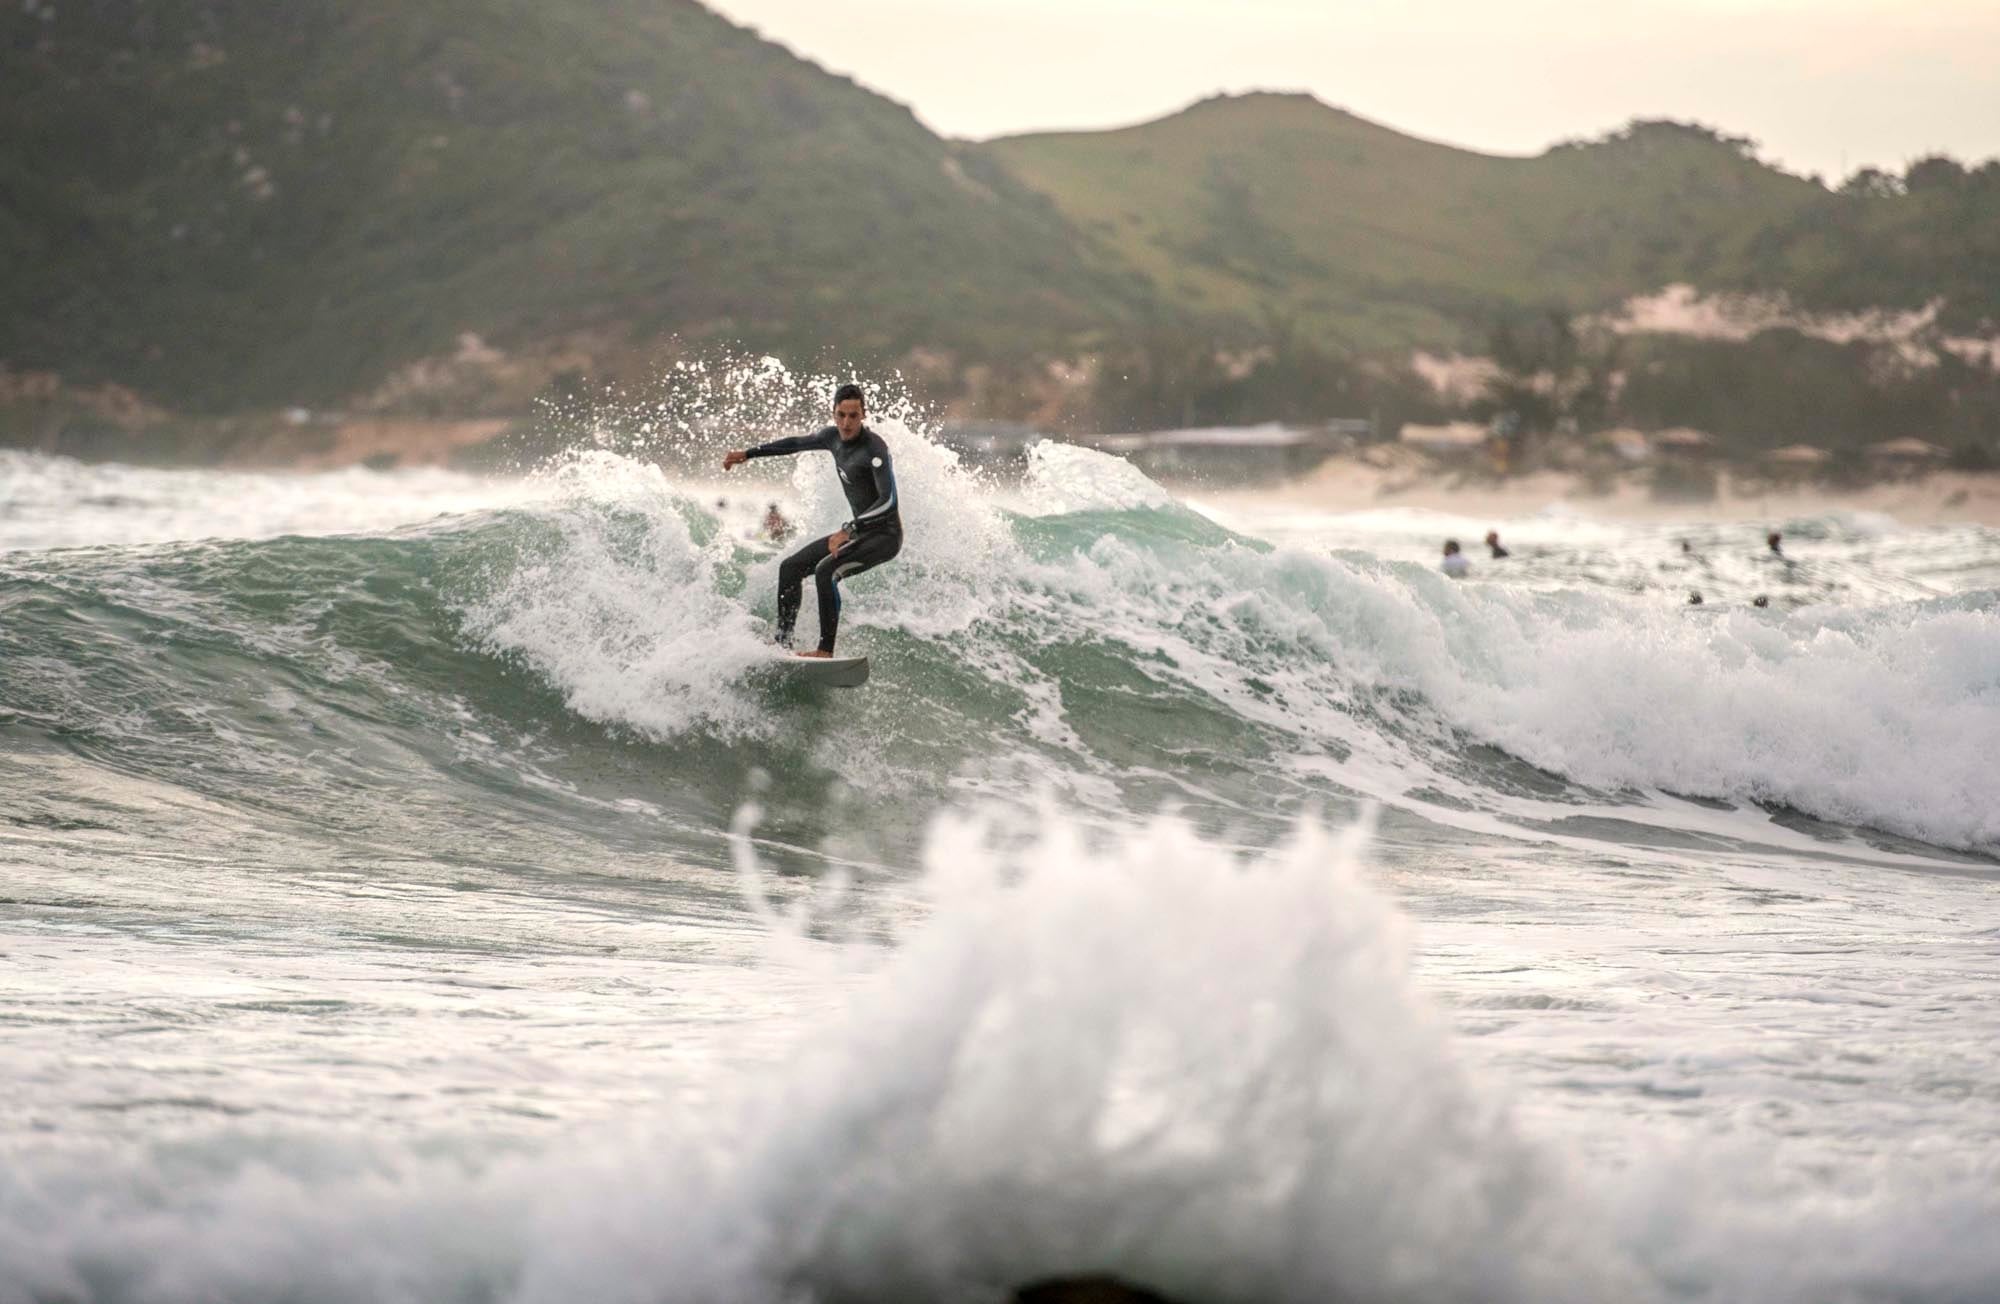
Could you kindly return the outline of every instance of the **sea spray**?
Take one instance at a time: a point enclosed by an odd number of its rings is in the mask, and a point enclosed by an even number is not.
[[[845,615],[851,643],[865,649],[872,631],[904,636],[888,647],[959,659],[999,686],[1042,754],[1058,751],[1075,782],[1102,787],[1104,767],[1069,712],[1060,665],[1028,649],[1102,647],[1135,665],[1190,722],[1215,708],[1312,755],[1328,752],[1408,775],[1407,789],[1456,790],[1465,744],[1486,743],[1589,789],[1655,789],[1794,809],[1969,851],[2000,845],[1981,758],[2000,751],[2000,619],[1988,595],[1769,617],[1734,611],[1708,621],[1596,590],[1465,589],[1365,558],[1329,558],[1184,525],[1196,517],[1127,463],[1097,451],[1045,441],[1032,446],[1021,490],[1004,495],[964,469],[898,376],[869,377],[871,419],[895,449],[909,541],[895,564],[859,578]],[[755,659],[740,634],[766,620],[778,559],[707,548],[700,566],[663,559],[625,574],[580,541],[572,558],[548,560],[512,599],[522,623],[499,630],[491,600],[469,622],[485,646],[542,667],[581,715],[665,738],[699,727],[730,736],[768,728],[740,684]],[[676,364],[643,399],[600,403],[594,411],[596,443],[633,452],[719,457],[720,447],[819,425],[837,377],[796,371],[766,357]],[[596,494],[599,507],[643,484],[663,512],[657,471],[604,452],[561,460],[554,471],[572,515]],[[847,506],[819,457],[799,456],[788,469],[790,510],[807,536],[844,520]],[[1879,539],[1884,522],[1793,522],[1800,536]],[[688,629],[725,629],[726,654],[688,642]],[[651,601],[689,613],[675,634],[644,608]],[[595,591],[617,601],[589,616],[575,609]],[[1842,587],[1883,588],[1871,574]],[[591,651],[607,639],[625,652]]]
[[[1055,1273],[1113,1270],[1179,1297],[1942,1301],[1997,1297],[1993,864],[1988,805],[2000,533],[1888,528],[1796,533],[1796,571],[1750,554],[1710,566],[1710,603],[1686,609],[1677,543],[1663,528],[1499,522],[1519,562],[1448,582],[1428,549],[1354,546],[1337,530],[1227,529],[1089,449],[1043,457],[1024,497],[961,475],[917,420],[894,433],[942,533],[857,584],[849,624],[877,660],[877,681],[860,694],[789,694],[730,657],[762,642],[777,549],[741,536],[772,492],[809,528],[841,515],[823,466],[764,467],[762,480],[662,479],[642,448],[595,445],[489,502],[489,482],[434,472],[444,517],[399,472],[297,477],[80,468],[19,454],[0,473],[11,541],[0,554],[0,998],[10,1076],[0,1194],[0,1299],[20,1300],[846,1299],[988,1295]],[[781,922],[767,946],[728,869],[729,814],[752,791],[769,812],[754,845]],[[1381,797],[1378,869],[1354,868],[1309,811],[1345,818],[1361,795]],[[680,687],[646,656],[663,639],[715,673],[705,688]],[[1696,549],[1761,548],[1761,534],[1703,526]]]
[[[1336,835],[1307,820],[1267,851],[1216,846],[1171,817],[1107,831],[1046,808],[949,813],[932,826],[915,901],[837,893],[776,916],[763,969],[801,992],[781,1046],[692,1080],[658,1069],[659,1106],[629,1104],[592,1124],[483,1149],[474,1134],[412,1139],[372,1128],[304,1135],[275,1118],[121,1152],[38,1144],[0,1172],[0,1299],[160,1302],[428,1300],[792,1302],[993,1298],[1048,1276],[1110,1273],[1190,1304],[1284,1301],[1807,1301],[1985,1298],[2000,1281],[1989,1161],[1940,1166],[1915,1154],[1773,1174],[1774,1140],[1748,1135],[1685,1151],[1639,1146],[1620,1168],[1590,1167],[1514,1121],[1514,1089],[1468,1060],[1408,967],[1409,921],[1368,882],[1359,830]],[[735,851],[749,871],[758,864],[740,820]]]
[[[1271,852],[1244,858],[1206,843],[1179,819],[1099,833],[1044,808],[1026,838],[1010,821],[948,815],[935,825],[925,852],[924,912],[825,1034],[811,1040],[762,1107],[776,1126],[758,1129],[745,1164],[778,1204],[775,1237],[806,1279],[836,1298],[920,1299],[1004,1290],[1034,1276],[1107,1271],[1187,1300],[1592,1298],[1633,1285],[1616,1255],[1592,1244],[1581,1211],[1565,1208],[1553,1169],[1511,1132],[1500,1099],[1475,1088],[1451,1052],[1443,1026],[1411,988],[1402,921],[1358,876],[1359,830],[1337,839],[1309,822]]]
[[[722,591],[721,574],[732,562],[731,549],[657,471],[612,453],[590,453],[561,463],[545,473],[561,491],[546,520],[553,532],[523,534],[511,556],[487,561],[478,593],[463,606],[464,629],[477,646],[525,664],[554,684],[579,715],[665,738],[701,726],[725,737],[764,731],[771,725],[742,690],[746,674],[775,655],[748,608]]]
[[[1206,843],[1176,819],[1106,834],[1046,810],[1030,829],[1008,814],[945,817],[927,843],[921,907],[892,924],[896,943],[810,941],[826,920],[807,913],[774,934],[772,963],[839,994],[786,1055],[701,1086],[702,1110],[613,1121],[532,1153],[426,1157],[358,1137],[281,1139],[266,1128],[225,1145],[168,1147],[76,1168],[16,1168],[0,1185],[0,1296],[104,1301],[472,1299],[749,1301],[995,1297],[1048,1275],[1109,1271],[1186,1300],[1582,1300],[1648,1293],[1565,1194],[1556,1167],[1513,1133],[1502,1097],[1475,1084],[1409,978],[1402,922],[1356,873],[1357,834],[1337,838],[1308,823],[1270,852],[1245,856]]]
[[[542,773],[575,790],[648,760],[633,743],[690,746],[686,781],[600,795],[658,801],[695,782],[726,802],[746,765],[763,765],[793,788],[857,767],[912,796],[911,821],[950,791],[1000,792],[1049,781],[1105,812],[1184,798],[1260,821],[1363,794],[1429,813],[1448,803],[1488,814],[1492,830],[1547,819],[1546,800],[1581,808],[1666,791],[1734,804],[1758,803],[1978,854],[2000,841],[1986,792],[1990,757],[2000,753],[2000,613],[1991,590],[1859,608],[1693,611],[1646,594],[1451,582],[1427,567],[1269,545],[1216,528],[1182,506],[1111,508],[1098,489],[1134,472],[1086,449],[1043,460],[1090,509],[1032,517],[1013,514],[916,432],[899,432],[914,542],[894,564],[856,578],[845,624],[854,647],[875,654],[877,682],[852,699],[774,698],[763,680],[778,555],[722,528],[703,494],[619,453],[579,454],[546,474],[522,506],[430,521],[384,536],[218,542],[0,553],[10,617],[0,629],[0,708],[99,741],[140,771],[230,800],[258,800],[273,781],[311,793],[341,757],[483,757],[503,767],[532,752]],[[607,730],[549,750],[550,716]],[[827,496],[832,476],[803,459],[792,472]],[[732,752],[743,739],[790,751]],[[1524,779],[1544,805],[1517,801]],[[1753,808],[1735,836],[1756,836]]]

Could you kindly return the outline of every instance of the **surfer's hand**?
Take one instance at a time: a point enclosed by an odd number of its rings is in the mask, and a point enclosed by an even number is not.
[[[747,460],[747,450],[730,450],[725,453],[722,464],[724,471],[732,469]]]
[[[834,532],[828,539],[829,550],[830,554],[836,554],[850,542],[852,536],[847,530],[843,529]]]

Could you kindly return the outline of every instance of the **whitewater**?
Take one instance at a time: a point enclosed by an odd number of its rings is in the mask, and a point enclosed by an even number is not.
[[[811,691],[771,672],[776,547],[756,530],[767,502],[816,533],[846,514],[825,459],[763,461],[732,477],[685,469],[770,428],[738,406],[674,425],[641,410],[533,473],[159,471],[0,452],[0,1301],[1000,1301],[1036,1281],[1108,1274],[1176,1301],[1967,1301],[2000,1299],[2000,531],[1848,516],[1685,526],[1593,519],[1586,506],[1500,521],[1396,509],[1343,514],[1152,481],[1110,455],[1049,442],[1004,480],[968,471],[908,408],[872,420],[894,447],[908,541],[901,558],[850,583],[841,642],[874,664],[865,690]],[[1447,535],[1475,555],[1463,582],[1436,568]],[[1492,527],[1514,556],[1490,561],[1475,541]]]

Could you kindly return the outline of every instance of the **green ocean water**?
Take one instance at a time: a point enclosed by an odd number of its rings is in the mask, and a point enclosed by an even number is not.
[[[726,492],[598,451],[521,482],[371,473],[295,478],[99,469],[12,455],[0,472],[0,1020],[13,1047],[0,1126],[0,1299],[971,1298],[1066,1270],[1115,1270],[1189,1298],[1977,1298],[2000,1277],[1974,1230],[1992,1215],[1995,815],[1989,768],[2000,747],[2000,536],[1839,517],[1786,523],[1793,561],[1760,558],[1761,527],[1641,527],[1561,515],[1503,523],[1517,555],[1455,583],[1430,564],[1444,520],[1412,513],[1306,519],[1216,511],[1086,450],[1047,450],[1020,485],[983,482],[907,430],[897,444],[911,540],[902,559],[851,584],[841,637],[875,667],[867,689],[817,692],[774,675],[769,630],[778,549],[752,536],[767,497],[811,527],[839,513],[823,466]]]

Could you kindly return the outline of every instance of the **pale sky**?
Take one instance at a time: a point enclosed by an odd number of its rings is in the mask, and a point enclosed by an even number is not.
[[[1690,119],[1759,141],[1763,158],[1834,182],[1866,164],[1897,170],[1918,157],[1943,151],[1969,163],[2000,155],[2000,0],[1408,0],[1403,4],[1332,0],[707,0],[713,8],[807,58],[911,107],[928,126],[944,135],[979,138],[1030,130],[1117,127],[1165,115],[1216,91],[1299,90],[1408,134],[1493,153],[1532,154],[1561,139],[1599,135],[1636,117]]]

